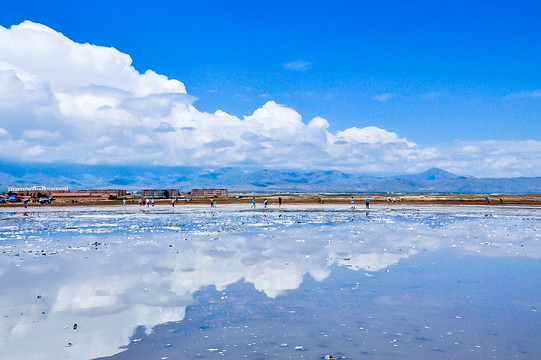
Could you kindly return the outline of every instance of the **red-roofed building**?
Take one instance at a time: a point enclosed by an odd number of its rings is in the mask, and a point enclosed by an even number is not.
[[[177,189],[143,189],[145,190],[141,190],[141,197],[146,198],[174,198],[179,197],[180,193],[181,192]]]
[[[127,192],[126,190],[122,189],[88,189],[86,190],[80,190],[76,191],[79,193],[100,194],[106,194],[110,196],[115,196],[118,198],[126,196]]]
[[[192,189],[191,194],[194,197],[228,197],[228,190],[226,189]]]
[[[59,200],[70,200],[89,199],[102,200],[106,200],[109,198],[109,194],[98,194],[86,193],[79,192],[75,193],[55,193],[51,194],[51,197],[56,199]]]

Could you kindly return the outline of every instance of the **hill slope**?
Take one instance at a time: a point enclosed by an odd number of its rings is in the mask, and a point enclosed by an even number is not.
[[[175,188],[185,191],[200,187],[214,187],[227,188],[231,191],[258,192],[290,191],[295,192],[400,192],[404,193],[427,192],[468,193],[541,193],[541,177],[501,178],[476,178],[469,176],[459,176],[441,169],[433,168],[420,173],[386,177],[363,176],[343,173],[335,170],[329,171],[318,170],[305,172],[286,170],[222,168],[212,170],[189,167],[171,167],[157,166],[153,167],[88,165],[58,165],[40,164],[36,165],[18,164],[0,164],[0,190],[7,190],[7,186],[62,185],[75,189],[92,188],[122,188],[130,190],[139,190],[143,188]]]

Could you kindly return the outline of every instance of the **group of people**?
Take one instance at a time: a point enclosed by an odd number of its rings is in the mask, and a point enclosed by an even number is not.
[[[369,209],[370,202],[370,198],[368,197],[366,197],[365,202],[366,209]],[[351,208],[354,209],[355,209],[355,201],[353,196],[352,195],[350,202],[351,204]]]
[[[251,208],[256,208],[256,200],[254,196],[252,199],[252,203]],[[268,204],[268,200],[266,197],[263,202],[264,208],[267,208]],[[282,203],[282,197],[278,197],[278,206],[281,207]]]
[[[139,205],[142,206],[150,207],[150,206],[154,207],[155,203],[155,199],[143,198],[139,198]],[[210,198],[210,208],[216,208],[216,201],[214,198]],[[365,201],[365,205],[368,210],[370,203],[370,197],[366,197]],[[350,201],[352,209],[355,209],[355,200],[353,196],[352,196]],[[252,201],[251,208],[256,208],[256,198],[252,196]],[[266,197],[263,201],[264,208],[268,208],[269,202]],[[278,206],[281,207],[283,200],[281,196],[277,198]],[[318,204],[325,204],[325,202],[322,198],[318,198]],[[171,204],[174,208],[177,199],[171,199]],[[389,197],[388,202],[394,204],[396,201],[395,197],[391,200]],[[237,204],[241,201],[238,195],[236,199]],[[123,205],[126,206],[126,200],[123,200]]]
[[[154,207],[155,203],[155,200],[153,199],[145,198],[147,199],[141,198],[139,200],[139,205],[142,206],[150,207],[150,206]],[[171,199],[171,203],[172,207],[176,207],[175,206],[177,200],[178,199],[175,198]],[[123,203],[124,207],[126,205],[126,201],[124,198]]]
[[[150,206],[154,207],[155,204],[154,199],[145,198],[147,199],[140,198],[142,199],[139,199],[139,205],[142,206],[146,205],[146,207],[150,207]]]

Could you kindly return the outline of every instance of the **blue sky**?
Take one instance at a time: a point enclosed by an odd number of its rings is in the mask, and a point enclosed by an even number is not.
[[[142,74],[148,69],[184,83],[187,93],[197,98],[192,104],[200,111],[213,113],[218,109],[242,119],[271,101],[295,110],[306,125],[314,116],[328,120],[328,131],[334,134],[349,128],[377,127],[423,147],[436,147],[441,155],[459,141],[462,147],[478,142],[510,141],[519,149],[518,141],[541,141],[541,21],[541,3],[537,1],[462,1],[445,3],[437,2],[364,1],[318,2],[284,1],[261,2],[249,1],[161,1],[129,3],[114,1],[74,2],[58,1],[27,1],[23,3],[11,2],[0,5],[0,25],[8,29],[26,20],[45,25],[77,43],[87,43],[114,48],[132,58],[134,68]],[[516,158],[520,161],[539,161],[539,151],[534,157]],[[449,165],[450,170],[467,171],[468,166]],[[448,160],[433,163],[439,167],[448,164]],[[518,171],[514,174],[529,175],[531,170]]]

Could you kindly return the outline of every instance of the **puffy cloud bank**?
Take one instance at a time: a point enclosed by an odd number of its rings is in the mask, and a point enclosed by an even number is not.
[[[508,168],[499,159],[517,156],[510,153],[491,155],[490,151],[483,153],[483,147],[478,147],[477,156],[464,163],[463,150],[466,145],[455,146],[449,155],[443,156],[438,149],[422,147],[392,132],[372,126],[330,132],[328,120],[318,117],[306,122],[295,110],[271,101],[242,119],[219,110],[214,113],[201,112],[193,106],[194,98],[187,94],[183,83],[148,70],[143,75],[134,68],[130,57],[113,48],[77,43],[47,26],[26,21],[9,29],[0,27],[0,158],[18,161],[122,164],[221,166],[256,166],[282,168],[302,168],[335,169],[358,172],[413,172],[436,166],[446,166],[456,171],[472,173],[472,169],[494,171],[506,176]],[[536,151],[525,155],[535,168],[541,169],[539,143],[535,143]]]

